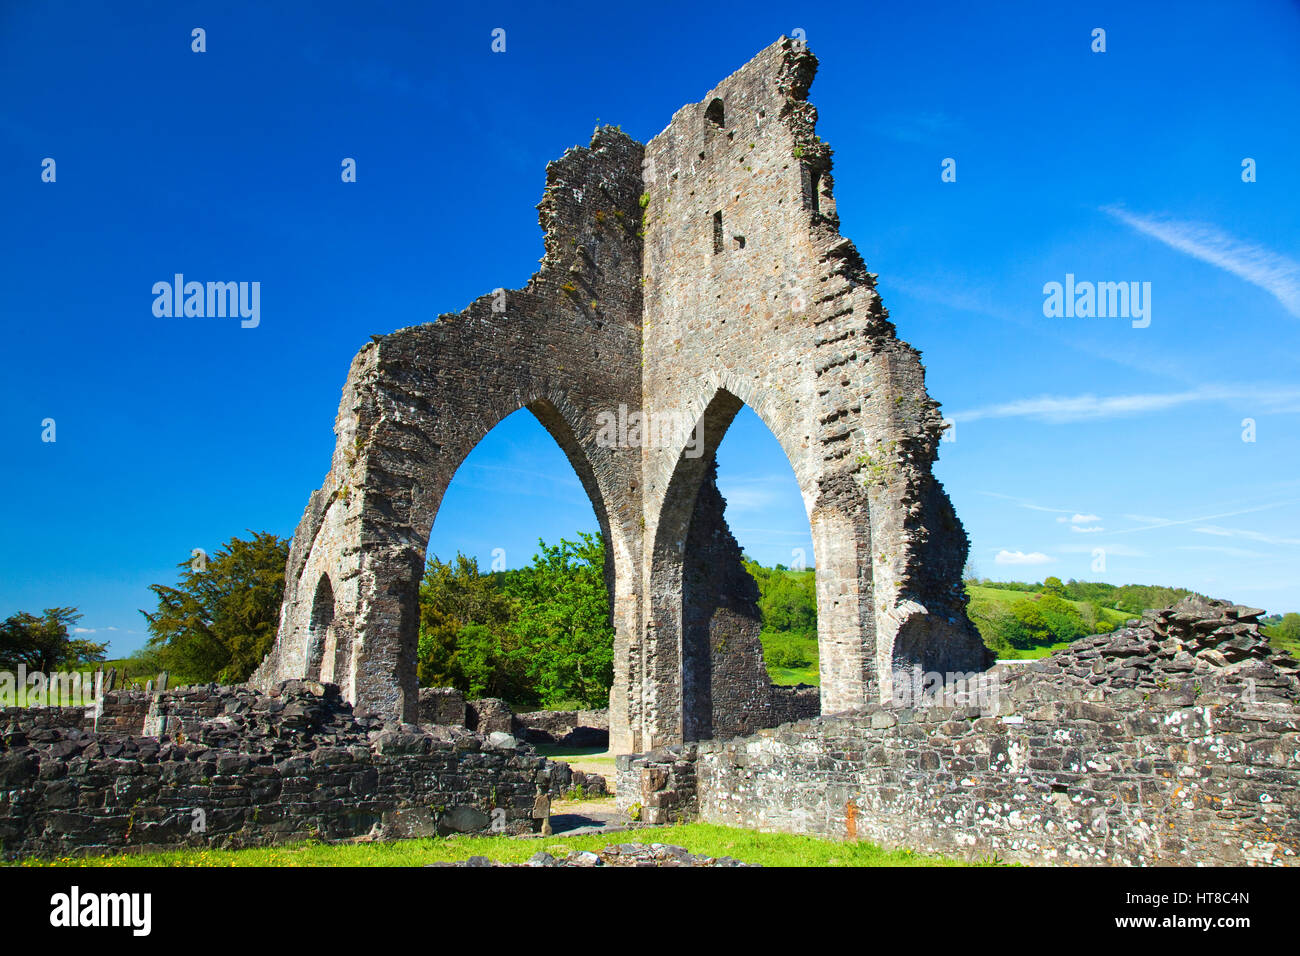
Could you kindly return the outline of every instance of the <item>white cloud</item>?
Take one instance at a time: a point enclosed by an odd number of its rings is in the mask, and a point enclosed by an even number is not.
[[[1070,529],[1072,532],[1081,533],[1089,533],[1104,532],[1105,528],[1099,525],[1085,526],[1072,525]]]
[[[1061,517],[1057,518],[1058,523],[1064,523],[1068,522],[1075,525],[1096,523],[1101,520],[1100,517],[1094,514],[1083,514],[1075,513],[1071,518]]]
[[[1190,404],[1213,402],[1249,402],[1260,412],[1288,412],[1300,410],[1300,386],[1204,386],[1180,392],[1107,396],[1098,396],[1090,393],[1076,396],[1054,396],[1046,395],[986,406],[948,416],[961,424],[983,419],[1006,418],[1033,418],[1047,423],[1056,424],[1101,420],[1162,411]]]
[[[995,564],[1002,565],[1037,565],[1051,563],[1054,559],[1040,552],[1025,553],[1020,551],[1008,551],[1004,549],[999,551],[995,558]]]
[[[1114,206],[1107,206],[1101,210],[1134,229],[1188,255],[1206,262],[1237,276],[1269,293],[1294,317],[1300,318],[1300,262],[1261,246],[1239,240],[1208,224],[1138,215]]]

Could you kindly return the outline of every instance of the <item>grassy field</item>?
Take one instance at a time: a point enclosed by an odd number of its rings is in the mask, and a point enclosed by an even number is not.
[[[972,600],[981,599],[997,603],[1008,608],[1021,599],[1034,597],[1034,593],[975,585],[966,585],[966,591]],[[1106,622],[1118,626],[1137,616],[1127,612],[1101,607],[1101,613]],[[1086,613],[1087,602],[1065,600],[1082,614]]]
[[[773,683],[780,685],[819,684],[817,638],[785,633],[774,634],[764,631],[762,638],[765,648],[777,643],[795,648],[810,664],[800,667],[781,667],[768,663],[768,673]],[[967,585],[967,592],[973,602],[990,603],[1007,610],[1018,601],[1035,596],[1029,592],[990,587]],[[1006,649],[998,655],[1004,659],[1037,659],[1068,646],[1068,642],[1060,642],[1052,645],[1030,649]],[[1100,608],[1102,619],[1111,627],[1120,626],[1135,615],[1109,608]],[[1086,616],[1086,602],[1066,601],[1082,614]]]
[[[594,834],[565,838],[457,837],[407,840],[388,843],[327,844],[311,842],[279,847],[235,850],[187,849],[156,853],[48,860],[26,859],[16,866],[136,867],[181,866],[221,867],[242,866],[420,866],[435,862],[464,860],[474,855],[502,862],[523,862],[542,849],[559,858],[571,851],[597,851],[614,842],[666,843],[683,846],[692,853],[713,856],[731,856],[743,862],[781,867],[800,866],[835,867],[878,866],[889,867],[982,865],[902,851],[887,851],[866,842],[843,843],[804,836],[773,834],[700,823],[674,826],[646,828],[610,834]]]

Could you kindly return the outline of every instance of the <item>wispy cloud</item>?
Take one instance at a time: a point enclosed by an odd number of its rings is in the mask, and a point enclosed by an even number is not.
[[[1227,512],[1182,519],[1170,519],[1126,513],[1125,518],[1143,523],[1139,527],[1124,529],[1112,533],[1123,534],[1198,523],[1268,510],[1296,503],[1296,499],[1239,509]]]
[[[1072,532],[1081,533],[1093,533],[1104,532],[1105,528],[1099,525],[1084,526],[1072,525],[1070,529]]]
[[[1269,556],[1260,552],[1228,546],[1189,546],[1177,547],[1175,550],[1185,551],[1208,552],[1222,554],[1232,557],[1245,558],[1263,558]]]
[[[962,424],[982,419],[1015,418],[1032,418],[1046,423],[1057,424],[1102,420],[1167,410],[1189,404],[1215,402],[1250,402],[1258,413],[1300,411],[1300,386],[1204,386],[1179,392],[1110,396],[1098,396],[1090,393],[1076,396],[1042,396],[986,406],[952,414],[950,418]]]
[[[925,144],[932,144],[951,137],[960,125],[954,118],[945,113],[932,111],[889,114],[877,120],[871,127],[875,133],[901,142]]]
[[[1274,536],[1258,532],[1236,529],[1231,529],[1211,525],[1192,529],[1193,532],[1223,537],[1241,538],[1268,544],[1300,545],[1300,539]]]
[[[1215,266],[1237,276],[1269,293],[1294,317],[1300,318],[1300,262],[1262,246],[1237,239],[1212,225],[1168,218],[1138,215],[1116,206],[1106,206],[1101,210],[1132,228],[1186,254]]]
[[[789,476],[779,476],[773,475],[724,481],[719,480],[719,489],[725,500],[728,513],[733,514],[749,511],[762,511],[779,507],[792,493],[793,479]]]
[[[994,560],[997,565],[1038,565],[1051,563],[1054,559],[1040,552],[1033,552],[1027,553],[1019,551],[1009,551],[1004,549],[999,551]]]
[[[999,493],[983,491],[978,491],[975,493],[985,496],[1011,501],[1021,507],[1031,510],[1068,515],[1074,513],[1076,509],[1062,508],[1057,508],[1042,506],[1025,499],[1010,495]],[[1059,518],[1058,521],[1064,521],[1069,519]]]

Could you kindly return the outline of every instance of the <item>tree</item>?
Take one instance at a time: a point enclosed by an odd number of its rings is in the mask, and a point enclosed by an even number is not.
[[[459,554],[450,563],[430,558],[420,590],[421,618],[417,672],[422,686],[453,686],[472,696],[498,696],[514,704],[555,706],[573,701],[592,707],[606,706],[613,677],[613,632],[604,577],[604,548],[602,538],[583,532],[576,543],[562,538],[556,547],[539,540],[539,550],[528,567],[487,575],[479,573],[476,559]]]
[[[58,671],[75,669],[82,664],[103,662],[107,645],[72,637],[69,630],[83,617],[75,607],[46,608],[40,618],[26,612],[18,612],[0,623],[0,668],[15,672],[21,664],[29,671],[48,674]]]
[[[1052,643],[1052,634],[1046,618],[1036,601],[1022,598],[1014,603],[1010,610],[1012,621],[1012,633],[1009,639],[1014,647],[1025,649]]]
[[[1291,612],[1282,615],[1279,622],[1263,629],[1263,633],[1275,647],[1287,651],[1294,657],[1300,657],[1300,613]]]
[[[610,621],[608,592],[604,581],[604,540],[590,533],[580,532],[577,543],[562,539],[554,548],[539,540],[540,550],[529,567],[509,576],[506,590],[516,603],[516,614],[512,625],[534,689],[543,705],[553,706],[575,700],[589,707],[606,707],[613,678],[613,654],[614,632]]]
[[[512,603],[499,589],[493,576],[480,575],[476,560],[459,553],[454,560],[446,563],[430,557],[420,587],[420,622],[417,671],[422,686],[454,686],[472,697],[495,696],[516,701],[527,694],[525,673],[511,652],[509,624],[512,618]]]
[[[250,540],[233,537],[205,562],[186,560],[177,565],[182,571],[177,588],[159,584],[149,586],[158,598],[158,608],[153,614],[142,610],[150,633],[149,647],[159,651],[159,660],[173,673],[198,682],[240,683],[248,678],[269,651],[278,628],[289,542],[272,534],[252,531]]]
[[[1064,598],[1066,594],[1065,586],[1059,577],[1049,576],[1044,582],[1042,590],[1044,594],[1052,595],[1059,598]]]

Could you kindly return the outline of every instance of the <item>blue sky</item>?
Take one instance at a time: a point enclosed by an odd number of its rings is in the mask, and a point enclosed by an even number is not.
[[[250,528],[289,535],[328,467],[334,415],[350,358],[369,336],[457,310],[488,289],[523,285],[543,251],[535,211],[548,161],[588,139],[598,118],[645,140],[775,37],[801,28],[822,64],[811,94],[832,147],[841,228],[862,250],[903,337],[923,352],[930,390],[957,424],[937,467],[971,535],[977,572],[998,579],[1072,578],[1183,585],[1276,611],[1300,609],[1300,202],[1300,13],[1294,3],[850,5],[737,4],[543,5],[320,4],[302,8],[254,3],[89,5],[11,0],[0,7],[0,181],[5,372],[0,384],[0,614],[75,604],[86,627],[120,654],[142,643],[149,583],[174,581],[176,563]],[[526,563],[535,543],[595,525],[575,477],[547,435],[523,412],[501,424],[463,465],[436,524],[430,550]],[[744,412],[720,449],[720,479],[741,544],[770,564],[807,545],[807,523],[789,465],[760,421]],[[154,317],[152,284],[180,272],[193,278],[261,281],[261,322]],[[1043,285],[1066,278],[1151,283],[1151,320],[1045,317]],[[340,183],[341,158],[357,159],[358,182]],[[206,29],[207,53],[191,52],[191,28]],[[506,53],[490,52],[493,28],[506,29]],[[941,182],[941,161],[956,159],[957,182]],[[41,182],[43,158],[56,159],[56,182]],[[1090,51],[1095,27],[1106,29],[1106,53]],[[1256,160],[1257,182],[1242,182],[1243,158]],[[43,419],[56,419],[56,442],[41,442]]]

